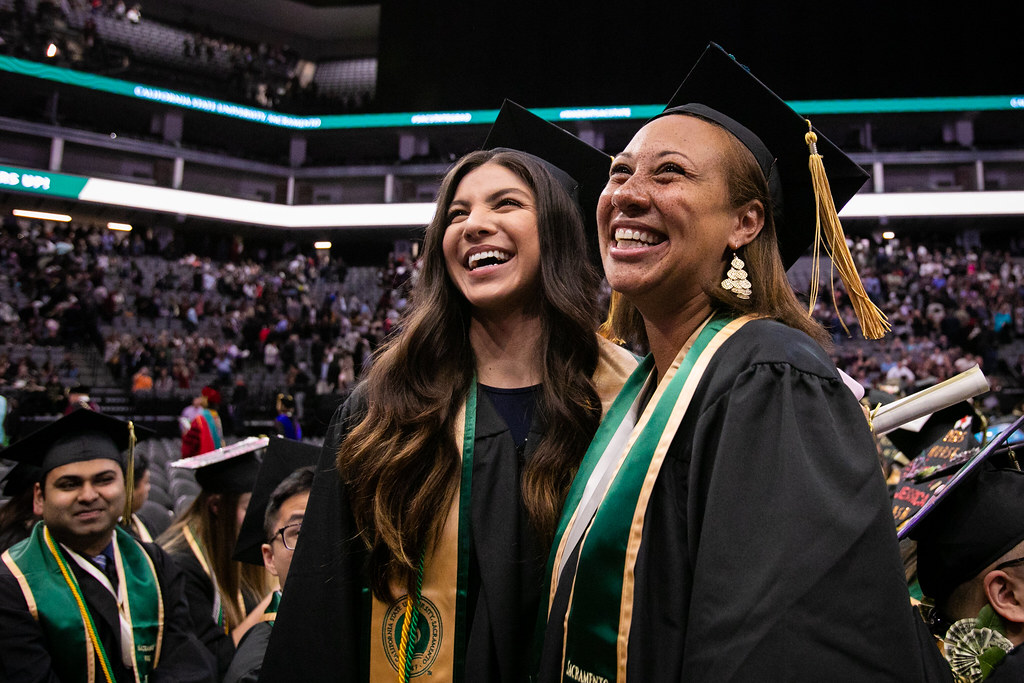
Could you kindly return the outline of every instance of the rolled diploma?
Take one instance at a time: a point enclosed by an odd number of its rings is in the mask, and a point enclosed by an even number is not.
[[[873,432],[880,436],[940,410],[988,391],[991,387],[980,369],[977,365],[968,370],[931,387],[878,408],[872,417]]]

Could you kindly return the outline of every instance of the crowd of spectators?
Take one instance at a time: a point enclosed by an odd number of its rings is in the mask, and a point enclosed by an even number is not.
[[[90,353],[103,363],[110,382],[137,399],[158,398],[190,399],[204,384],[216,384],[229,398],[238,386],[270,396],[284,390],[296,397],[299,413],[318,396],[345,396],[361,373],[375,348],[401,317],[414,269],[399,256],[380,268],[376,276],[346,288],[346,266],[326,252],[274,254],[262,249],[252,255],[238,248],[223,262],[189,253],[171,258],[176,248],[151,230],[125,234],[90,225],[7,221],[0,238],[0,316],[11,322],[0,329],[0,346],[6,349],[0,390],[44,391],[48,381],[65,386],[78,380],[69,373],[33,363],[30,351],[46,345]]]
[[[190,89],[198,94],[228,98],[265,108],[280,109],[298,114],[330,108],[342,112],[364,110],[371,100],[366,93],[355,92],[334,97],[320,93],[313,76],[317,67],[289,45],[247,40],[193,25],[167,26],[167,30],[186,36],[180,42],[180,60],[164,54],[137,52],[118,40],[104,40],[96,22],[108,20],[138,25],[143,22],[142,4],[116,0],[40,0],[35,3],[15,0],[13,11],[4,12],[0,5],[0,54],[127,78],[165,87]],[[152,27],[160,24],[155,20],[147,19]]]
[[[80,346],[94,349],[115,385],[137,398],[162,397],[191,398],[200,387],[214,382],[230,397],[234,387],[245,386],[244,393],[285,391],[299,400],[298,413],[317,396],[343,396],[353,387],[380,341],[398,324],[415,274],[416,263],[393,255],[367,283],[346,282],[346,266],[327,252],[249,253],[237,237],[219,258],[178,252],[174,233],[140,229],[126,235],[91,225],[7,221],[0,237],[0,344],[9,350],[0,357],[0,387],[59,395],[60,388],[78,381],[75,356],[63,353],[42,364],[21,349]],[[866,386],[905,396],[978,364],[997,388],[1012,391],[1024,386],[1024,262],[1018,242],[992,249],[952,236],[948,240],[858,239],[853,250],[867,291],[886,313],[893,330],[882,343],[861,340],[847,296],[837,278],[834,295],[841,315],[837,315],[826,283],[814,314],[832,331],[836,364]]]
[[[985,248],[977,236],[949,235],[920,240],[897,239],[874,241],[864,238],[855,243],[853,252],[861,272],[865,289],[887,315],[893,331],[882,343],[857,341],[856,320],[840,282],[837,294],[843,321],[851,328],[848,336],[827,295],[820,298],[815,315],[831,329],[836,344],[833,354],[838,365],[868,388],[881,388],[901,396],[936,383],[978,365],[994,384],[994,388],[1017,389],[1024,385],[1023,346],[1024,335],[1024,263],[1022,245],[1018,240],[992,240],[999,248]],[[1016,393],[1010,390],[1005,397],[1010,401]]]

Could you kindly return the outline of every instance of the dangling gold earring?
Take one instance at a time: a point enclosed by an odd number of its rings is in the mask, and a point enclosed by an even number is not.
[[[733,293],[738,299],[745,300],[749,300],[750,296],[751,286],[747,273],[744,269],[745,265],[734,250],[732,260],[730,264],[730,268],[727,273],[727,278],[721,282],[722,288]]]

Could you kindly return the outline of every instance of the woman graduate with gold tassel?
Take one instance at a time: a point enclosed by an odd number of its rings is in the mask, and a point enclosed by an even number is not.
[[[864,184],[865,173],[717,45],[710,45],[663,113],[646,124],[614,160],[598,206],[598,235],[607,279],[619,297],[611,322],[622,338],[643,341],[652,351],[629,380],[603,421],[566,500],[550,564],[550,602],[539,679],[546,682],[811,681],[929,681],[937,653],[911,611],[886,490],[865,416],[824,349],[829,339],[792,292],[784,271],[821,238],[832,255],[868,338],[882,336],[886,320],[863,293],[835,212]]]
[[[523,681],[529,673],[529,649],[540,608],[544,563],[565,492],[601,417],[603,403],[612,399],[637,361],[628,352],[596,336],[598,274],[588,255],[583,216],[590,217],[606,175],[609,157],[512,103],[505,103],[484,148],[459,160],[442,183],[434,219],[426,230],[421,274],[401,329],[378,354],[368,376],[335,417],[325,445],[261,677],[266,681]]]

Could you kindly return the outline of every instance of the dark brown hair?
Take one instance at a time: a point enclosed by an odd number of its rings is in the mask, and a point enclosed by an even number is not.
[[[752,201],[759,202],[763,208],[764,224],[758,235],[737,254],[744,260],[752,287],[750,300],[742,300],[720,286],[732,259],[732,252],[728,250],[718,256],[722,265],[720,277],[703,285],[703,290],[711,299],[714,310],[741,315],[748,313],[776,320],[806,333],[828,351],[832,345],[828,332],[808,313],[807,307],[798,300],[788,279],[779,249],[770,195],[765,177],[751,152],[733,135],[717,123],[698,115],[681,113],[701,119],[721,130],[729,143],[722,160],[731,207],[738,208]],[[643,318],[636,307],[619,295],[612,316],[612,329],[616,336],[635,346],[646,347],[647,339]]]
[[[541,261],[539,315],[542,324],[543,378],[535,414],[545,419],[545,434],[523,469],[521,485],[522,501],[535,530],[546,542],[551,540],[565,495],[600,419],[600,402],[591,379],[597,364],[596,315],[597,273],[585,256],[583,224],[578,206],[541,163],[529,155],[505,150],[470,152],[451,169],[440,187],[435,215],[425,233],[422,269],[400,332],[379,349],[365,382],[368,413],[339,447],[338,468],[349,489],[354,517],[370,552],[370,573],[373,593],[381,600],[392,599],[391,581],[412,588],[421,554],[436,544],[460,480],[460,459],[453,433],[454,423],[474,378],[475,358],[469,339],[470,307],[447,273],[442,248],[448,208],[463,177],[486,163],[497,163],[519,176],[531,188],[536,202]]]

